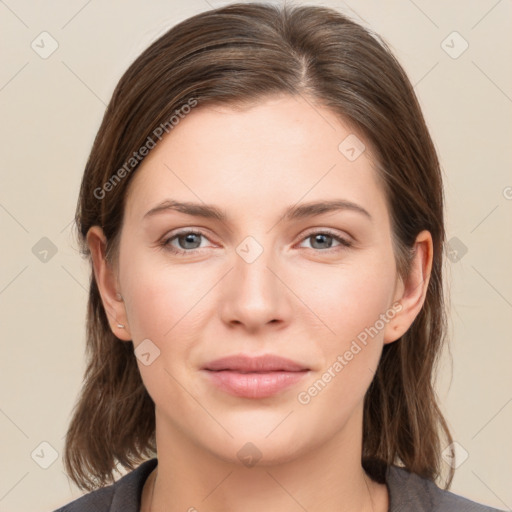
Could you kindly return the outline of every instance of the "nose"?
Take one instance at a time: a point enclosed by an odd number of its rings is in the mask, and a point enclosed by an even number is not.
[[[268,324],[281,325],[287,322],[291,315],[290,293],[280,275],[279,264],[272,251],[249,237],[238,246],[234,255],[232,269],[226,277],[225,282],[221,284],[222,290],[220,295],[221,313],[223,321],[227,324],[244,326],[248,331],[254,331]]]

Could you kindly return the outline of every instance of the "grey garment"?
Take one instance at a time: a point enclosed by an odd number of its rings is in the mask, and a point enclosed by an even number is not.
[[[389,466],[386,471],[386,482],[388,489],[390,501],[389,512],[499,512],[498,510],[472,501],[447,491],[441,489],[432,482],[397,466]],[[112,485],[91,492],[77,499],[53,512],[140,512],[142,489],[147,478],[157,464],[158,460],[154,458],[143,463],[136,469],[125,475]]]

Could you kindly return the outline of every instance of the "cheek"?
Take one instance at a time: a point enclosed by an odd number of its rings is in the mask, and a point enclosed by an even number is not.
[[[346,422],[349,415],[361,403],[372,380],[382,352],[384,325],[381,315],[385,315],[389,308],[394,284],[392,268],[381,260],[381,264],[366,265],[332,274],[329,280],[325,280],[325,286],[311,287],[309,295],[304,300],[329,329],[323,328],[323,336],[316,335],[313,342],[319,352],[323,365],[299,391],[297,400],[302,410],[310,419],[308,424],[313,429],[325,429],[325,414],[329,415],[330,427],[333,431]],[[310,276],[312,284],[314,276]]]
[[[342,421],[347,412],[362,400],[371,382],[382,351],[384,330],[386,323],[382,321],[382,314],[389,320],[395,315],[388,315],[395,285],[394,257],[391,249],[387,251],[370,251],[337,267],[321,267],[301,279],[298,294],[302,294],[303,300],[322,322],[321,336],[312,332],[313,342],[323,362],[322,369],[301,390],[304,394],[297,398],[301,404],[311,403],[311,407],[306,407],[310,412],[330,409],[336,403],[344,406],[332,409],[333,420],[338,414],[337,420]]]
[[[197,342],[198,327],[193,326],[201,317],[201,300],[208,288],[204,282],[210,280],[203,273],[184,270],[182,266],[162,264],[163,258],[158,262],[147,254],[140,258],[130,258],[129,265],[125,269],[123,285],[127,298],[127,316],[135,349],[143,340],[150,340],[157,348],[150,344],[151,350],[157,350],[158,356],[148,365],[143,364],[142,360],[136,360],[145,386],[155,403],[173,403],[177,409],[186,407],[188,396],[182,389],[179,383],[184,381],[189,368],[189,354]],[[186,389],[193,390],[189,384]]]
[[[311,271],[303,273],[300,278],[295,280],[294,292],[322,322],[326,336],[333,338],[343,343],[353,338],[366,328],[375,324],[381,314],[385,314],[390,306],[390,301],[393,295],[395,282],[394,261],[393,254],[370,252],[359,257],[355,257],[338,266],[315,266]]]
[[[167,263],[164,253],[151,250],[136,248],[135,243],[132,251],[128,246],[126,250],[130,257],[121,262],[120,275],[126,295],[129,299],[126,304],[129,323],[132,336],[135,344],[144,338],[148,338],[163,341],[168,338],[172,338],[175,331],[180,329],[180,324],[187,321],[187,314],[197,308],[202,297],[208,289],[209,280],[204,271],[199,271],[191,266]]]

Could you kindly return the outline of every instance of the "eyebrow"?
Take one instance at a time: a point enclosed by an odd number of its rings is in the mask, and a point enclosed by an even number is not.
[[[287,207],[283,214],[283,218],[288,221],[301,219],[337,211],[349,210],[362,214],[372,221],[372,217],[368,211],[356,203],[342,199],[336,199],[304,203]],[[224,222],[228,222],[228,216],[226,212],[213,205],[202,203],[184,202],[168,199],[160,203],[145,214],[143,219],[145,219],[164,212],[175,211],[183,213],[192,216],[218,220]]]

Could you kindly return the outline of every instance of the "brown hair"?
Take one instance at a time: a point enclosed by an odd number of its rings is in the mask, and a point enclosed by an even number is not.
[[[145,50],[122,76],[114,92],[93,145],[83,176],[76,215],[81,252],[90,259],[86,238],[90,226],[100,225],[106,234],[108,259],[115,261],[127,189],[138,163],[126,164],[161,126],[169,126],[169,119],[192,99],[200,105],[219,104],[240,105],[253,103],[274,94],[302,95],[324,105],[356,128],[373,148],[390,210],[397,267],[402,276],[407,275],[411,252],[417,233],[426,229],[433,235],[433,265],[424,306],[405,335],[395,342],[385,345],[376,373],[365,397],[362,454],[365,468],[373,478],[382,482],[382,468],[394,463],[433,481],[441,475],[442,434],[449,445],[453,440],[437,403],[433,377],[444,339],[446,319],[442,285],[444,234],[442,179],[438,159],[412,86],[386,44],[380,38],[333,9],[321,7],[239,3],[197,14],[173,27]],[[64,464],[69,475],[80,488],[90,490],[114,481],[113,472],[118,463],[129,469],[155,453],[155,407],[142,382],[131,342],[121,342],[111,331],[91,268],[87,323],[87,365],[83,385],[66,437]],[[450,485],[454,471],[450,467],[446,488]]]

